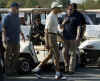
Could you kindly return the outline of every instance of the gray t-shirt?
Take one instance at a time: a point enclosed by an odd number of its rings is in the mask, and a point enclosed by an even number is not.
[[[10,44],[14,43],[12,44],[18,44],[20,40],[20,34],[19,36],[20,32],[20,20],[18,16],[18,14],[9,13],[6,17],[5,15],[5,17],[2,24],[3,24],[3,28],[4,26],[6,30],[6,37],[7,43],[12,43]]]

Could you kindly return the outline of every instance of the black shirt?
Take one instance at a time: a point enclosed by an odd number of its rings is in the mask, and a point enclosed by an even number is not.
[[[45,26],[42,24],[36,25],[35,22],[31,28],[30,33],[31,40],[34,36],[35,39],[36,35],[41,36],[43,37],[44,35],[44,30]]]
[[[85,24],[85,19],[81,13],[77,11],[74,12],[74,13],[69,16],[67,16],[67,14],[63,17],[66,18],[66,22],[68,22],[64,24],[64,28],[63,35],[65,40],[75,40],[77,35],[77,31],[78,27],[80,27]]]

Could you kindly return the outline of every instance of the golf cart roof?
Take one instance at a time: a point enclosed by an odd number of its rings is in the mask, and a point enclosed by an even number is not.
[[[88,9],[90,10],[85,10],[85,12],[96,13],[100,13],[100,9]]]
[[[24,12],[29,13],[34,13],[34,11],[39,12],[39,13],[42,12],[50,12],[51,9],[49,8],[21,8],[20,7],[19,12],[23,12],[26,13]],[[7,13],[11,11],[11,9],[9,8],[0,8],[0,13]]]

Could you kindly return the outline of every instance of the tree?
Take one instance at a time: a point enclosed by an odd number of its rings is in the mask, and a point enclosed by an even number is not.
[[[78,8],[85,9],[100,9],[100,5],[99,7],[100,4],[100,0],[97,1],[97,2],[93,0],[85,0],[87,1],[82,4],[78,6],[80,7]]]
[[[22,5],[21,6],[21,7],[26,8],[32,8],[37,5],[38,5],[38,2],[35,0],[8,0],[8,5],[7,3],[6,7],[10,7],[11,3],[13,2],[17,2]]]
[[[70,2],[70,0],[55,0],[59,3],[62,4],[64,8],[67,7]]]
[[[6,6],[7,2],[6,0],[0,0],[0,8],[4,8]]]

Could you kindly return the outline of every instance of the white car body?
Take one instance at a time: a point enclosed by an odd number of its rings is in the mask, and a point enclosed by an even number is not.
[[[94,40],[87,40],[82,43],[79,47],[79,49],[83,49],[94,50],[100,50],[100,39],[96,39]]]

